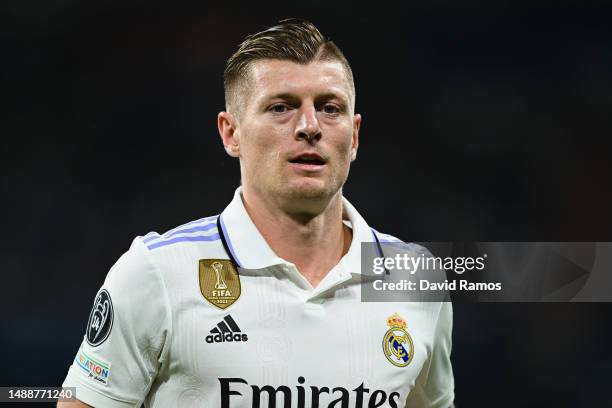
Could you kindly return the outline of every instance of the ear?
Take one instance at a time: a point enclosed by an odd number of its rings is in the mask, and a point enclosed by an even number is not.
[[[233,115],[229,112],[223,111],[218,114],[218,127],[219,133],[226,151],[231,157],[240,157],[239,146],[239,138],[237,128],[237,123]]]
[[[353,133],[351,151],[351,161],[355,160],[357,156],[357,152],[359,145],[359,131],[362,119],[360,114],[355,114],[353,120]]]

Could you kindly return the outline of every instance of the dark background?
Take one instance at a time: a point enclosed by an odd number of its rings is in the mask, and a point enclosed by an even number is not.
[[[309,18],[342,48],[353,66],[357,89],[357,109],[364,117],[359,155],[344,192],[373,227],[408,241],[612,241],[610,152],[612,145],[612,13],[607,8],[572,6],[531,8],[437,2],[427,6],[372,4],[367,7],[329,2],[294,5],[276,1],[246,8],[230,1],[220,6],[197,2],[171,6],[149,1],[4,1],[0,27],[2,89],[1,206],[3,234],[1,240],[1,385],[60,385],[82,339],[90,305],[110,266],[128,248],[133,237],[153,230],[162,232],[190,220],[219,213],[231,199],[239,180],[238,164],[225,154],[216,129],[216,113],[223,109],[222,72],[226,61],[243,37],[285,17]],[[456,304],[453,357],[458,407],[612,407],[612,305],[611,304]]]

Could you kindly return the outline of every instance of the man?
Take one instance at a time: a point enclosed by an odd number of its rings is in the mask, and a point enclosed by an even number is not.
[[[431,407],[449,407],[455,398],[450,356],[452,313],[450,303],[364,303],[360,302],[361,242],[396,241],[393,237],[373,231],[341,192],[358,149],[361,116],[354,113],[355,91],[351,69],[342,52],[309,22],[292,19],[248,37],[229,60],[224,77],[227,111],[218,114],[218,128],[227,153],[239,159],[242,182],[231,203],[220,215],[193,221],[162,234],[152,233],[136,238],[128,252],[113,266],[95,300],[84,340],[63,386],[76,386],[78,400],[96,407],[184,407]]]

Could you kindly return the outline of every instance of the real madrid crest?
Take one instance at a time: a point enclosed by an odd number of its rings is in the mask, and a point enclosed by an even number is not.
[[[407,323],[401,316],[395,313],[388,318],[387,319],[387,325],[391,328],[385,333],[382,344],[383,351],[389,362],[399,367],[406,367],[411,361],[414,354],[414,347],[412,339],[408,332],[406,330]]]
[[[210,303],[222,309],[225,309],[234,303],[240,296],[241,292],[240,277],[235,267],[231,261],[226,259],[201,259],[199,262],[199,280],[201,293]]]

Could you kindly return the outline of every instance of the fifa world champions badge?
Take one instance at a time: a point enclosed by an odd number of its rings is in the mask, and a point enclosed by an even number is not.
[[[233,304],[240,296],[241,292],[240,278],[238,273],[231,261],[222,259],[203,259],[199,261],[199,275],[200,289],[203,296],[212,304],[223,310]]]
[[[382,344],[383,351],[389,362],[399,367],[404,367],[411,363],[414,353],[414,347],[412,339],[408,332],[406,330],[407,323],[401,316],[396,313],[387,318],[387,325],[391,328],[385,333]]]

